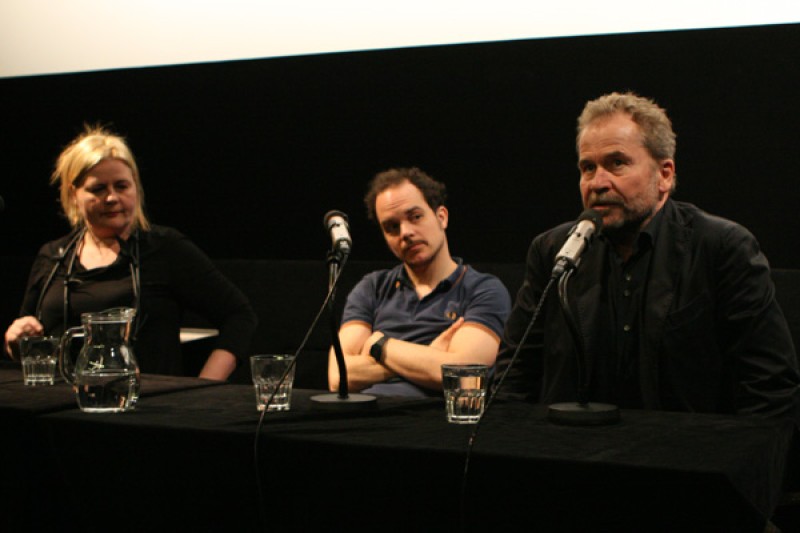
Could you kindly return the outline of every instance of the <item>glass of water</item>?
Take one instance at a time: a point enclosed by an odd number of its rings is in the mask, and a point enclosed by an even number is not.
[[[57,365],[57,354],[60,338],[53,336],[25,336],[20,339],[20,350],[24,384],[33,386],[44,385],[54,385]]]
[[[489,366],[481,364],[442,364],[442,379],[446,408],[446,414],[448,422],[459,424],[468,424],[477,423],[484,411],[488,380]]]
[[[250,357],[252,378],[255,390],[257,409],[262,412],[265,408],[269,411],[284,411],[290,409],[292,389],[295,371],[294,356],[285,354],[270,354],[268,355],[255,355]],[[286,374],[291,365],[291,370]]]

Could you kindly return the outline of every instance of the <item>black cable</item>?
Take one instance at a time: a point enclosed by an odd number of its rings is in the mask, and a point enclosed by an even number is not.
[[[482,421],[500,390],[509,372],[516,360],[540,313],[546,297],[557,277],[551,276],[543,291],[538,303],[533,313],[532,317],[511,358],[508,365],[498,381],[496,386],[489,396],[482,414],[478,420],[470,436],[467,447],[460,496],[460,527],[461,531],[465,531],[466,501],[466,496],[469,465],[473,447]]]
[[[259,444],[261,431],[266,413],[275,396],[286,378],[295,366],[299,355],[305,346],[310,336],[323,313],[326,309],[335,291],[347,261],[348,256],[344,255],[337,274],[330,286],[326,296],[320,308],[307,331],[300,345],[296,351],[290,364],[284,372],[266,403],[262,411],[257,425],[254,443],[254,463],[257,486],[258,498],[258,505],[262,527],[265,531],[269,523],[265,514],[263,503],[265,501],[259,465]]]
[[[35,315],[38,321],[42,322],[42,306],[45,294],[52,282],[58,269],[63,265],[67,255],[76,245],[80,238],[82,238],[86,230],[83,227],[76,230],[74,235],[70,239],[65,247],[60,249],[55,263],[43,285],[40,291],[36,306]],[[64,323],[64,330],[66,330],[66,317]]]
[[[131,342],[135,343],[141,327],[144,323],[146,317],[140,316],[141,310],[141,288],[140,265],[140,256],[139,231],[137,230],[131,237],[134,241],[134,248],[129,265],[131,274],[134,301],[133,305],[134,311]]]

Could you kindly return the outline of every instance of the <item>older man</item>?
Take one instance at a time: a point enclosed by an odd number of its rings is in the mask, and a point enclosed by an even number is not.
[[[570,309],[585,348],[584,378],[590,401],[616,404],[622,407],[686,411],[796,416],[799,377],[793,343],[784,316],[776,301],[769,266],[754,237],[742,226],[672,199],[676,184],[675,135],[666,112],[651,100],[636,95],[612,93],[587,103],[578,121],[577,148],[583,206],[598,211],[603,221],[602,234],[582,256],[582,261],[569,282]],[[575,401],[578,384],[575,342],[557,298],[551,295],[501,390],[544,403]],[[506,369],[550,277],[555,258],[572,224],[567,222],[536,237],[528,252],[525,279],[505,328],[505,347],[498,360],[498,376]]]

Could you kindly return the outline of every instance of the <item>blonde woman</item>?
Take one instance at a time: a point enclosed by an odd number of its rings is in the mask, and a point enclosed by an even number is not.
[[[216,269],[208,257],[184,236],[174,229],[150,224],[144,212],[144,194],[135,158],[124,139],[102,127],[87,127],[85,131],[70,143],[59,156],[52,177],[52,183],[59,186],[62,209],[73,229],[68,235],[44,245],[34,260],[19,318],[12,323],[5,334],[5,350],[13,359],[17,355],[19,338],[28,335],[61,334],[66,328],[80,324],[80,314],[121,306],[132,307],[137,310],[133,331],[134,348],[141,372],[178,375],[183,373],[179,337],[180,319],[184,309],[190,309],[207,318],[220,332],[217,343],[200,372],[200,377],[224,381],[236,367],[237,359],[245,356],[256,325],[256,318],[246,297]]]

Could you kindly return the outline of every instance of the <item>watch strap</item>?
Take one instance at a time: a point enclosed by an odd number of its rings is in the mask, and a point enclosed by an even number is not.
[[[384,346],[387,341],[390,338],[384,334],[383,336],[373,343],[370,349],[370,354],[376,361],[380,363],[383,358],[383,354]]]

